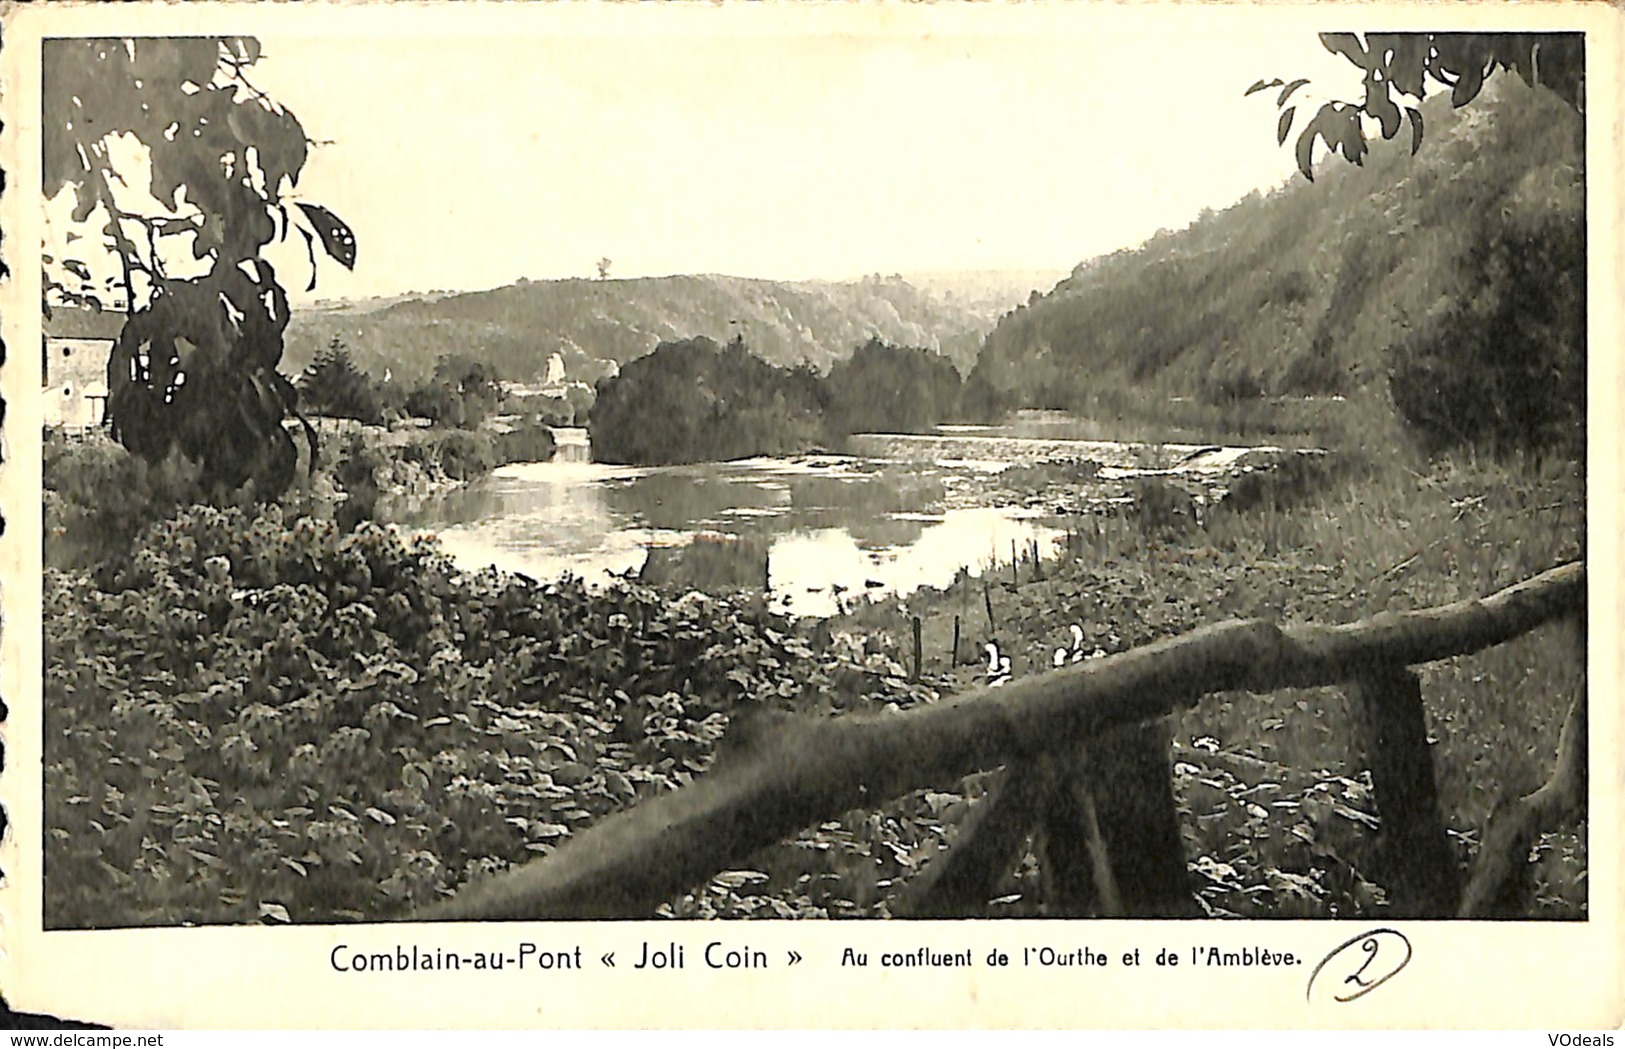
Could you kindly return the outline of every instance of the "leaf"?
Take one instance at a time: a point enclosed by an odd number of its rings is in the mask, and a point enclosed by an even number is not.
[[[1398,132],[1402,122],[1400,108],[1391,98],[1387,84],[1368,76],[1366,90],[1365,111],[1379,120],[1384,140],[1392,139]]]
[[[1322,33],[1318,35],[1324,47],[1333,54],[1340,54],[1354,64],[1362,68],[1367,68],[1368,57],[1358,37],[1352,33]]]
[[[319,205],[298,201],[297,205],[305,215],[321,239],[326,253],[348,269],[353,269],[356,261],[357,246],[354,234],[347,225],[329,210]]]
[[[1244,98],[1258,92],[1265,90],[1271,87],[1279,86],[1283,83],[1278,77],[1267,82],[1261,79],[1255,83],[1244,92]]]
[[[397,822],[396,818],[387,812],[374,807],[368,807],[364,810],[366,815],[382,825],[393,825]]]
[[[256,37],[226,37],[223,42],[234,61],[244,65],[249,65],[257,62],[261,55],[261,43]]]
[[[306,243],[307,255],[310,263],[311,271],[310,279],[304,291],[308,292],[313,291],[317,284],[317,269],[316,258],[314,254],[314,235],[309,231],[300,226],[299,231]]]
[[[1313,182],[1312,154],[1315,137],[1320,134],[1322,121],[1329,111],[1329,104],[1321,109],[1299,136],[1296,147],[1296,161],[1300,171],[1308,181]]]
[[[719,872],[712,880],[716,883],[730,889],[737,889],[745,885],[762,883],[769,880],[769,876],[765,873],[753,870],[735,870]]]
[[[1466,66],[1452,89],[1451,100],[1454,107],[1459,108],[1465,105],[1476,97],[1481,89],[1484,81],[1485,71],[1483,63],[1479,61]]]
[[[1278,121],[1277,133],[1278,145],[1283,144],[1288,135],[1295,112],[1295,107],[1289,107],[1282,112]]]
[[[1412,138],[1411,152],[1414,156],[1419,149],[1423,136],[1423,119],[1421,113],[1416,109],[1407,107],[1406,112],[1412,128]]]
[[[308,876],[308,871],[305,865],[297,860],[285,857],[283,857],[279,860],[302,877]]]
[[[1278,107],[1284,106],[1293,93],[1310,82],[1307,78],[1300,78],[1286,85],[1279,94],[1276,103]]]
[[[1399,90],[1413,97],[1421,98],[1424,91],[1424,72],[1428,50],[1427,34],[1394,34],[1391,44],[1394,54],[1387,68],[1387,79]]]
[[[1323,117],[1328,125],[1322,132],[1330,149],[1334,151],[1341,150],[1345,158],[1360,166],[1366,147],[1363,130],[1360,123],[1360,109],[1352,105],[1333,103],[1318,116],[1317,121]]]

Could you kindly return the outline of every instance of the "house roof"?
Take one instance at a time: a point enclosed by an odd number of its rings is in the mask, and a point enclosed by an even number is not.
[[[88,309],[65,306],[52,307],[52,316],[44,321],[43,330],[45,335],[52,338],[117,339],[127,317],[123,312],[112,310],[97,312]]]

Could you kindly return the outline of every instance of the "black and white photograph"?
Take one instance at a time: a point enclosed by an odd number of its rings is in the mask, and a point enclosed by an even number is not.
[[[324,980],[377,969],[472,969],[466,938],[565,970],[782,968],[842,988],[843,968],[991,966],[997,953],[1056,980],[1094,962],[1089,944],[1175,947],[1196,982],[1213,965],[1292,968],[1256,985],[1299,1006],[1447,962],[1442,936],[1617,945],[1575,1007],[1597,1024],[1618,1023],[1617,659],[1586,568],[1616,350],[1617,12],[1505,5],[1506,23],[1462,24],[1460,7],[1396,8],[1399,18],[1285,5],[149,5],[104,20],[7,11],[7,921],[20,921],[53,955],[168,929],[163,951],[208,939],[299,955]]]

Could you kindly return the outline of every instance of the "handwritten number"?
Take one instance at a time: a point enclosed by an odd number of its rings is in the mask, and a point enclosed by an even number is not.
[[[1370,986],[1361,978],[1363,973],[1369,968],[1379,952],[1380,946],[1375,938],[1367,938],[1361,943],[1361,948],[1368,956],[1364,964],[1354,973],[1344,978],[1346,983],[1353,983],[1364,990]]]
[[[1329,966],[1332,970],[1328,977],[1338,972],[1346,973],[1341,980],[1342,987],[1350,988],[1346,994],[1329,993],[1331,1000],[1341,1003],[1351,1002],[1380,986],[1406,967],[1412,956],[1412,948],[1407,938],[1397,930],[1385,928],[1370,931],[1346,940],[1322,959],[1311,974],[1305,996],[1312,1002],[1316,980]],[[1362,963],[1351,972],[1347,969],[1358,959],[1352,953],[1357,948],[1364,957]],[[1376,965],[1379,955],[1384,959],[1382,965]]]

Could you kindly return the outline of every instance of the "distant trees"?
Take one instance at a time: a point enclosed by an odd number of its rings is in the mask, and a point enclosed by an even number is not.
[[[440,359],[431,378],[408,394],[405,403],[407,413],[439,425],[468,429],[475,429],[502,404],[502,390],[498,377],[488,364],[462,355],[448,355]]]
[[[590,422],[594,455],[602,461],[647,464],[717,460],[803,451],[860,431],[920,432],[959,414],[961,382],[950,360],[933,351],[893,346],[873,338],[823,378],[809,367],[781,369],[754,356],[739,336],[724,347],[704,337],[661,344],[653,354],[626,364],[618,376],[600,383]]]
[[[953,363],[939,353],[925,349],[893,346],[874,336],[847,359],[836,363],[824,381],[829,425],[840,434],[871,431],[924,432],[943,421],[959,414],[962,383]]]
[[[617,376],[600,384],[590,423],[593,454],[599,461],[649,465],[726,459],[799,451],[825,440],[818,378],[813,372],[782,370],[752,355],[739,337],[724,347],[705,337],[660,344],[653,353],[626,364]]]
[[[304,372],[299,387],[302,406],[311,411],[332,417],[353,419],[369,425],[381,425],[384,420],[384,403],[377,384],[355,366],[340,337],[334,336],[329,345]]]

